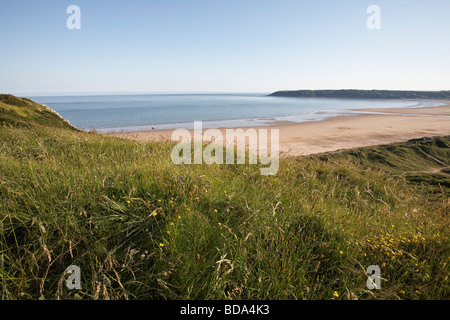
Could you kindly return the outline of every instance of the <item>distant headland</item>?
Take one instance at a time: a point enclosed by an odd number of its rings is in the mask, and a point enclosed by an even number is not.
[[[283,91],[278,91],[271,94],[268,96],[285,97],[309,97],[332,98],[353,98],[376,99],[436,99],[441,100],[450,99],[450,90],[444,91],[408,91],[386,90],[366,90],[344,89],[342,90],[305,90]]]

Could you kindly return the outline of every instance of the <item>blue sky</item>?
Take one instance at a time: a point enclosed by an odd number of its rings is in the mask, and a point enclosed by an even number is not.
[[[0,92],[29,94],[39,93],[112,92],[268,92],[284,89],[338,89],[342,88],[436,90],[450,89],[450,0],[316,0],[312,1],[292,0],[146,0],[111,1],[87,0],[0,0]],[[74,4],[81,8],[81,30],[70,30],[66,27],[67,7]],[[366,11],[369,5],[378,5],[381,9],[381,30],[370,30],[365,26],[369,15]]]

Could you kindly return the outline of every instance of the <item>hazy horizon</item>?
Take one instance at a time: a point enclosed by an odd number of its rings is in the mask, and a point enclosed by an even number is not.
[[[12,94],[17,96],[21,96],[26,95],[38,97],[39,96],[80,96],[87,95],[85,96],[96,95],[206,95],[237,94],[263,94],[263,95],[272,93],[275,91],[267,92],[248,92],[246,91],[238,92],[222,91],[224,92],[216,91],[159,91],[155,92],[135,91],[114,91],[112,92],[12,92],[6,94]]]
[[[276,90],[264,92],[238,91],[230,92],[232,91],[168,91],[154,92],[136,91],[92,92],[0,92],[0,94],[11,94],[17,96],[26,97],[24,96],[33,97],[58,96],[97,96],[120,95],[249,95],[254,94],[269,95],[277,91],[283,91],[284,89]],[[302,90],[341,90],[373,90],[382,91],[386,90],[393,91],[450,91],[450,89],[436,90],[413,90],[379,89],[356,89],[352,88],[334,89],[307,89],[299,88],[291,91]]]

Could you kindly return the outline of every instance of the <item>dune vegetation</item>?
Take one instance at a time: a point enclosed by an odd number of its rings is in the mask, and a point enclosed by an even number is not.
[[[258,165],[175,165],[170,161],[171,142],[140,143],[76,130],[56,114],[27,99],[4,95],[0,100],[0,293],[2,299],[343,299],[449,299],[450,137],[438,137],[388,145],[309,156],[281,158],[279,172],[273,176],[261,176]],[[81,290],[67,290],[65,269],[75,264],[81,269]],[[377,264],[381,270],[381,290],[368,290],[366,268]]]

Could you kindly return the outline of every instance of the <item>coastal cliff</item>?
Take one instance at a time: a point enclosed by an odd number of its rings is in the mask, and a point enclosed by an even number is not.
[[[359,90],[350,89],[346,90],[305,90],[283,91],[276,91],[268,96],[283,97],[305,97],[310,98],[314,97],[321,98],[349,98],[372,99],[431,99],[446,100],[450,99],[450,90],[444,91],[408,91],[386,90]]]

